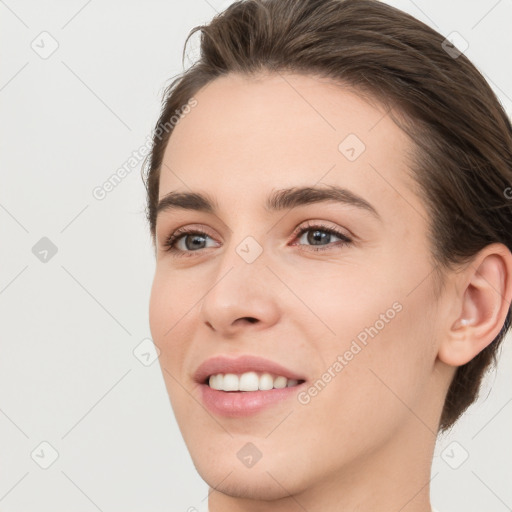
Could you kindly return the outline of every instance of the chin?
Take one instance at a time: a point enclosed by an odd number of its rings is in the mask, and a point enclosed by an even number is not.
[[[236,498],[260,501],[272,501],[284,498],[299,491],[297,481],[292,483],[288,470],[284,467],[275,469],[264,467],[257,471],[255,467],[249,469],[241,468],[236,464],[222,464],[208,465],[206,461],[199,463],[194,460],[194,465],[201,478],[212,488],[217,492]]]

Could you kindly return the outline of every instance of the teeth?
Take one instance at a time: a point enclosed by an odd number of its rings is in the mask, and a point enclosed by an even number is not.
[[[218,374],[210,376],[209,381],[209,386],[213,389],[225,391],[252,391],[278,389],[294,386],[298,384],[298,380],[292,379],[288,379],[283,376],[274,376],[268,373],[259,374],[252,371],[240,375],[234,374]]]
[[[273,376],[267,373],[263,373],[259,378],[258,387],[259,390],[269,390],[273,388],[274,382]]]

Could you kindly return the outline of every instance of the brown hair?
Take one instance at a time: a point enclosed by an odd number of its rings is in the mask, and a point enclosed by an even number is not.
[[[143,177],[147,192],[146,213],[154,245],[160,173],[164,151],[174,126],[168,122],[204,86],[222,74],[239,73],[252,76],[258,72],[287,72],[319,75],[351,87],[360,94],[378,100],[384,107],[397,109],[400,120],[389,114],[396,123],[405,129],[416,145],[411,171],[430,216],[429,237],[437,294],[443,286],[443,273],[471,260],[483,247],[495,242],[502,243],[512,251],[512,201],[504,192],[512,183],[512,126],[498,99],[481,74],[465,56],[449,51],[443,36],[422,22],[395,8],[375,0],[244,0],[235,2],[206,25],[193,28],[188,35],[183,52],[183,59],[189,38],[201,30],[200,59],[175,79],[164,91],[162,111],[155,128],[149,168]],[[482,377],[492,364],[496,366],[496,353],[511,323],[510,307],[499,335],[469,363],[458,367],[447,393],[439,427],[440,431],[448,430],[477,397]]]

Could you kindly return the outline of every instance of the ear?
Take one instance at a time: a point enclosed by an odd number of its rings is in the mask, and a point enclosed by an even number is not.
[[[470,361],[494,340],[504,325],[512,298],[512,254],[506,246],[495,242],[481,250],[458,277],[461,283],[456,299],[458,303],[454,310],[457,316],[453,321],[445,339],[440,344],[438,358],[450,366],[461,366]]]

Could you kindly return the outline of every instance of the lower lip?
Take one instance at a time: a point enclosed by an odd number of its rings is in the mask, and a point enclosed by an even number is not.
[[[208,384],[201,384],[201,390],[202,400],[206,407],[212,412],[219,415],[231,417],[242,417],[255,414],[275,404],[281,403],[293,397],[307,384],[305,382],[295,386],[265,391],[233,392],[228,392],[212,389]]]

